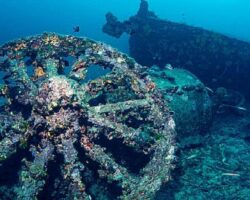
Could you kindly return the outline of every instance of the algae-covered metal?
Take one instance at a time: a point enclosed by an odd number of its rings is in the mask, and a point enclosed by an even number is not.
[[[186,70],[174,68],[176,69],[163,68],[165,69],[153,66],[148,71],[150,77],[155,83],[159,89],[162,93],[173,113],[173,117],[176,123],[176,128],[178,137],[181,141],[184,137],[188,136],[201,134],[205,134],[210,126],[212,121],[212,99],[209,95],[208,90],[202,82],[194,75]]]
[[[140,74],[142,67],[125,55],[104,44],[95,42],[88,39],[44,33],[45,34],[18,40],[3,45],[0,49],[0,72],[1,76],[0,89],[1,104],[0,145],[0,193],[3,198],[20,199],[117,199],[152,199],[163,183],[170,179],[170,172],[175,159],[174,122],[164,100],[151,81]]]

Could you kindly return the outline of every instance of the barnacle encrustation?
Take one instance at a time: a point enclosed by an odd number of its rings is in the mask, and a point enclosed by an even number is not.
[[[152,199],[163,183],[170,179],[170,174],[175,158],[174,154],[176,146],[174,138],[174,122],[161,95],[152,85],[154,85],[151,81],[140,74],[142,67],[132,59],[108,46],[85,38],[78,38],[71,36],[65,36],[49,33],[18,40],[3,45],[0,49],[0,100],[1,118],[0,131],[0,193],[3,198],[22,199],[117,199]]]

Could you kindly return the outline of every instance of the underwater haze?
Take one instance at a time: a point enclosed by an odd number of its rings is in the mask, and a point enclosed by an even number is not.
[[[250,0],[0,0],[0,200],[206,200],[249,200],[250,194],[250,16]]]
[[[104,41],[125,52],[128,51],[126,35],[120,42],[111,38],[102,33],[101,28],[105,21],[105,14],[111,10],[120,20],[126,19],[137,11],[139,4],[139,0],[75,0],[22,0],[0,0],[0,44],[10,40],[21,37],[40,33],[45,31],[50,32],[57,32],[63,34],[72,34],[72,27],[78,25],[81,27],[81,32],[76,36],[84,36],[99,40]],[[241,39],[250,41],[250,15],[249,17],[250,3],[248,0],[176,0],[149,0],[150,8],[161,18],[196,26],[216,31]]]

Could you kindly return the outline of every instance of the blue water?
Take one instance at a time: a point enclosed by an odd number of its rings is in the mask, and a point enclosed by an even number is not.
[[[113,12],[120,20],[124,20],[135,14],[138,9],[140,0],[126,0],[122,1],[114,0],[59,0],[0,0],[0,44],[10,40],[24,36],[36,34],[46,31],[62,33],[63,34],[72,34],[72,26],[79,25],[81,29],[80,33],[74,35],[85,36],[108,43],[124,52],[128,52],[127,36],[124,35],[120,40],[115,39],[103,34],[101,28],[105,21],[105,14],[109,11]],[[216,31],[242,39],[250,41],[250,15],[248,14],[250,9],[250,1],[248,0],[168,0],[149,0],[150,7],[158,16],[162,18],[197,26]]]
[[[205,136],[196,135],[193,142],[193,136],[189,139],[181,141],[188,146],[182,148],[178,154],[178,166],[173,175],[173,181],[162,189],[157,200],[174,199],[172,200],[195,199],[242,199],[247,200],[250,193],[250,181],[249,177],[250,161],[250,111],[250,105],[247,101],[247,114],[243,115],[215,115],[214,123],[212,127]],[[105,16],[106,12],[112,12],[119,20],[123,21],[136,14],[141,0],[0,0],[0,45],[8,41],[22,37],[38,34],[45,32],[54,32],[62,34],[71,34],[75,36],[87,37],[107,43],[125,53],[129,52],[128,35],[124,34],[119,40],[102,33],[102,26],[106,23]],[[150,10],[156,13],[159,18],[194,26],[200,27],[250,42],[250,0],[148,0]],[[1,194],[10,195],[6,190],[8,183],[18,181],[8,177],[17,176],[19,169],[13,168],[14,173],[5,175],[5,171],[0,171],[0,200],[2,200]],[[85,80],[82,83],[101,77],[110,72],[110,69],[104,69],[97,65],[93,65],[89,67]],[[69,66],[64,68],[64,73],[68,75],[76,58],[68,56],[63,59],[69,61]],[[0,108],[7,103],[7,99],[0,96]],[[48,172],[54,174],[48,179],[58,178],[60,173],[58,168],[55,173]],[[34,73],[34,68],[28,65],[27,69],[30,76]],[[73,26],[80,26],[80,33],[73,33]],[[0,84],[3,84],[3,71],[0,71]],[[19,167],[23,164],[14,162],[10,165],[16,164]],[[93,194],[95,184],[92,188],[88,188]],[[47,192],[48,188],[45,187],[43,196]],[[5,168],[0,162],[0,169]],[[4,136],[0,134],[0,142]]]

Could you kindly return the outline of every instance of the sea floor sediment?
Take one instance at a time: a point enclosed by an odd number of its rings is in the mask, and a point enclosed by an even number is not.
[[[157,195],[157,200],[169,199],[182,200],[197,200],[210,199],[245,200],[249,199],[250,187],[250,115],[238,116],[229,114],[231,115],[219,115],[215,116],[214,122],[208,133],[204,136],[200,136],[187,138],[180,143],[179,160],[179,164],[174,173],[172,182],[163,188],[161,192]]]

